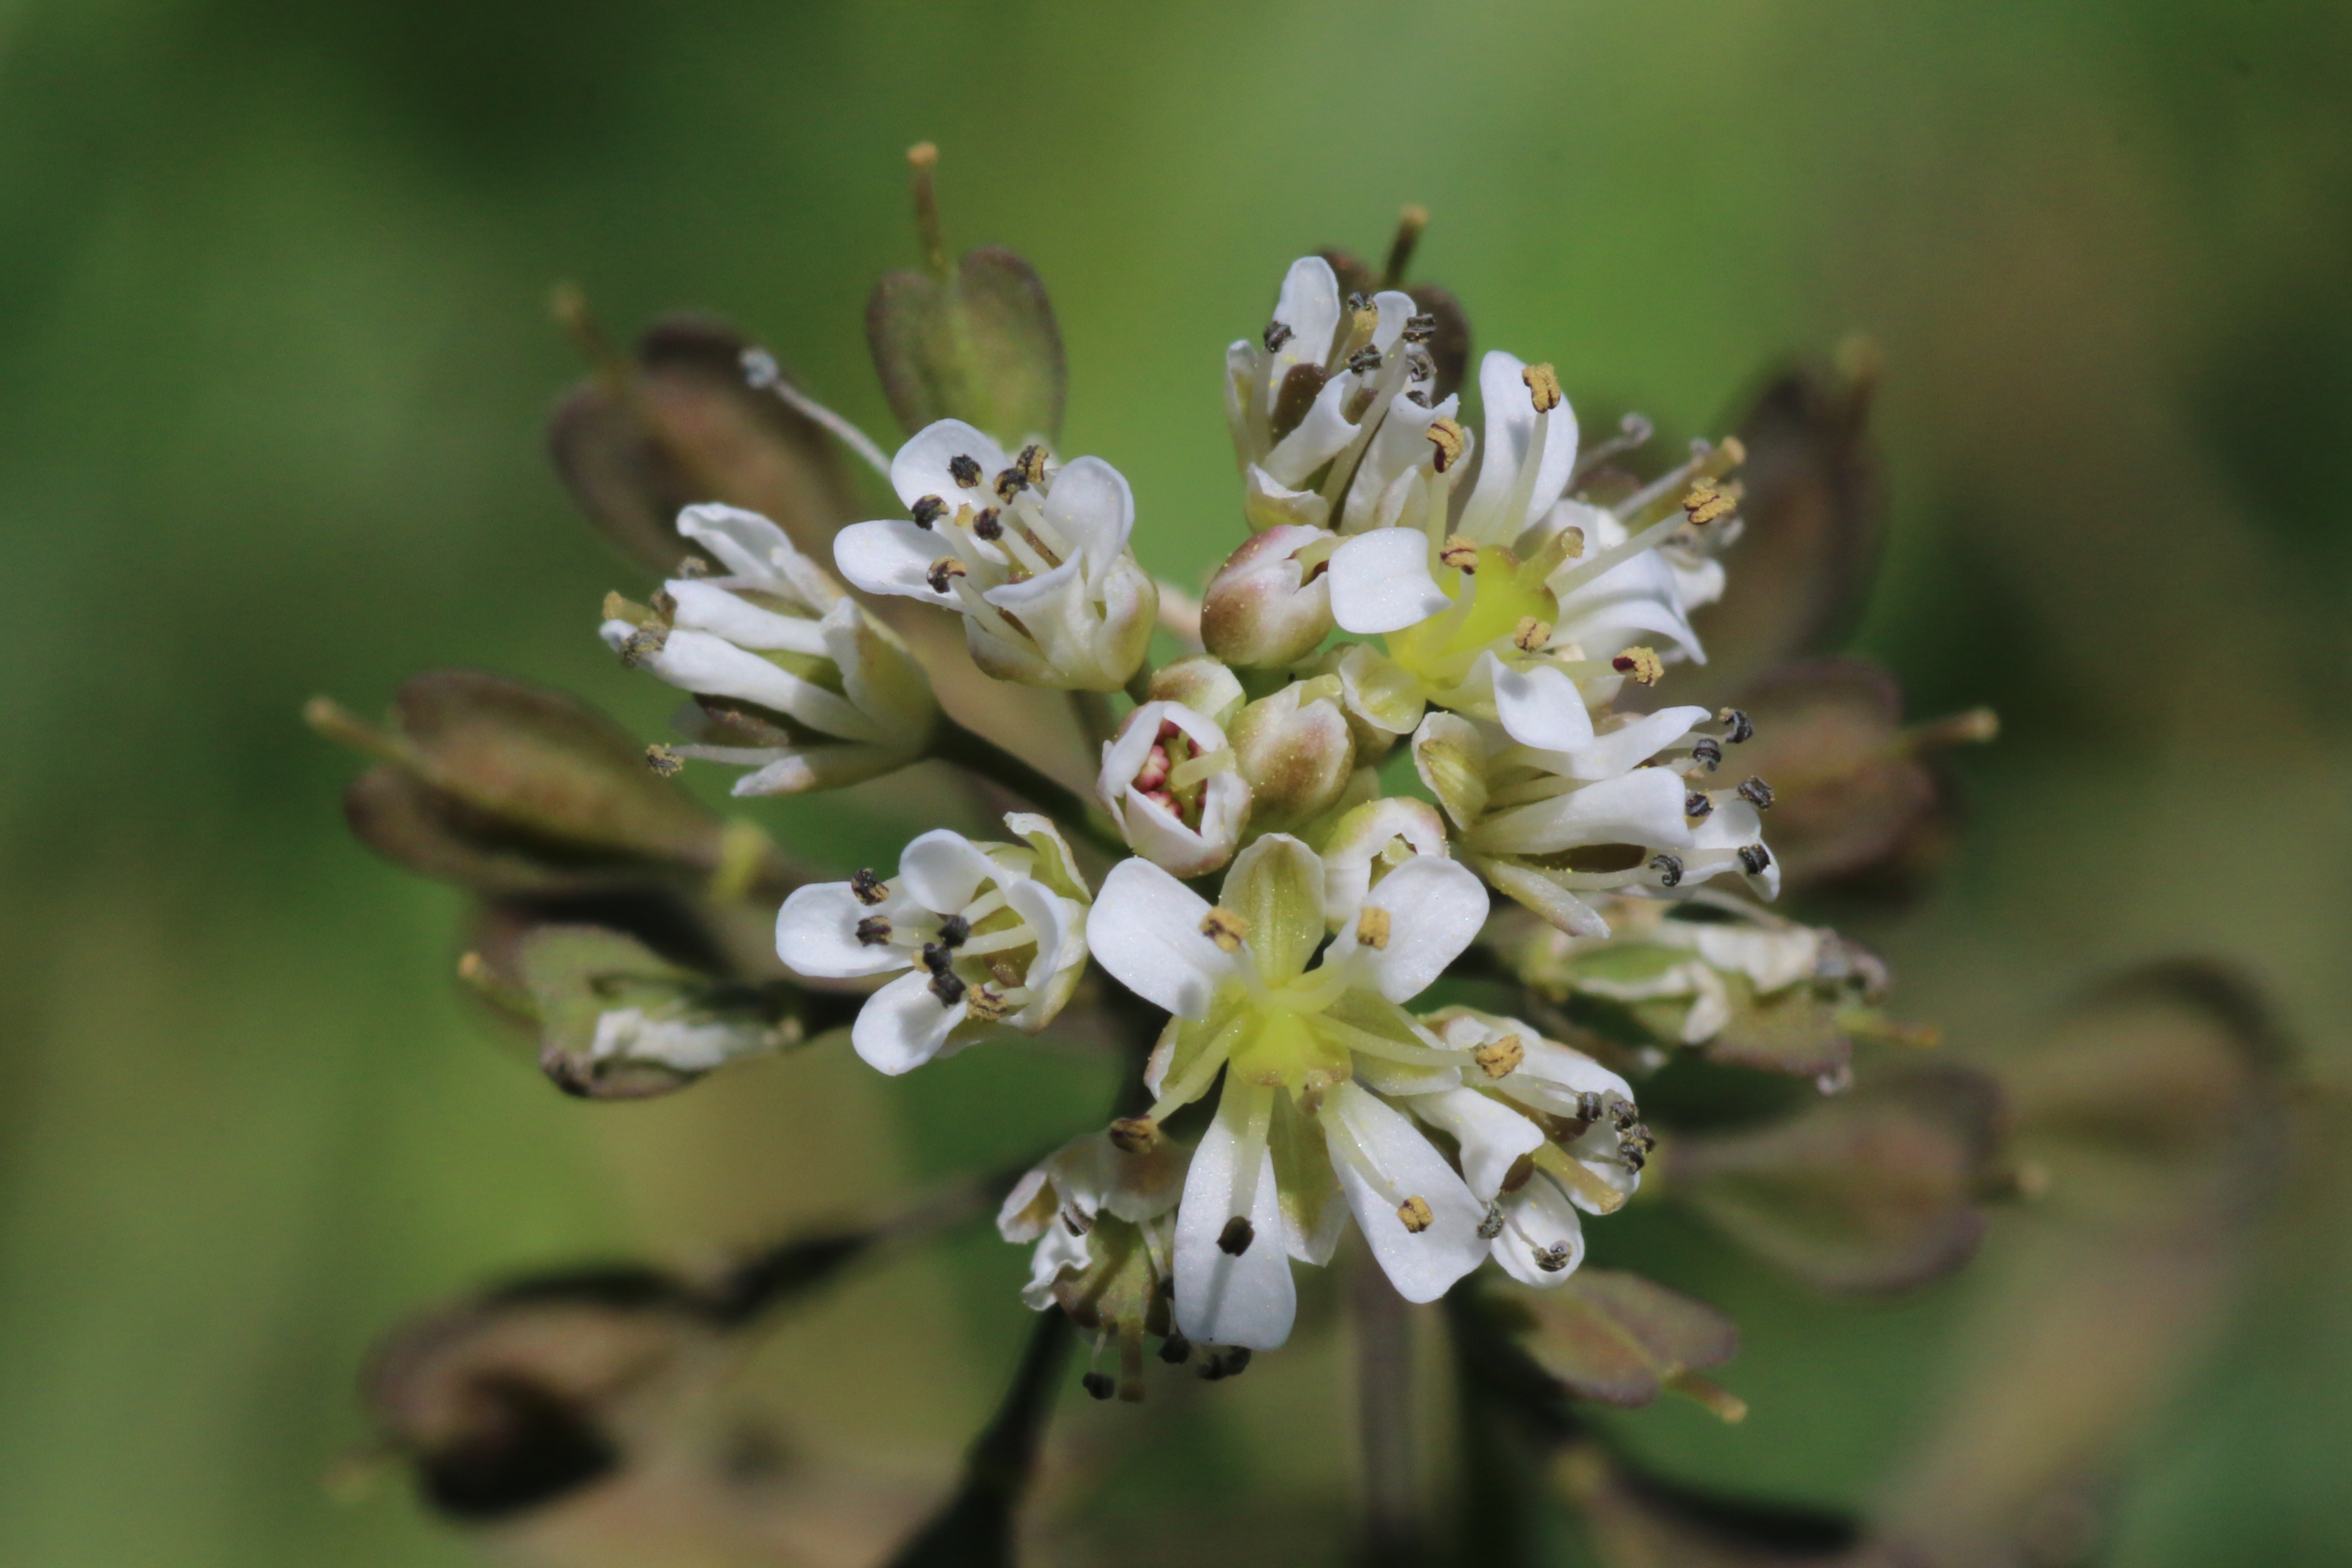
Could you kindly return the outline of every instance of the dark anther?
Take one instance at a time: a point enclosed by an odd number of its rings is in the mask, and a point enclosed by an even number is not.
[[[1738,851],[1738,858],[1744,871],[1750,876],[1760,876],[1772,863],[1770,853],[1761,842],[1743,847]]]
[[[1623,1132],[1638,1126],[1638,1110],[1632,1102],[1620,1100],[1614,1102],[1611,1109],[1612,1122],[1619,1131]]]
[[[1001,538],[1003,531],[1000,519],[1001,515],[999,509],[990,508],[979,512],[972,522],[972,531],[980,539],[992,542]]]
[[[1428,351],[1417,345],[1409,345],[1405,352],[1409,379],[1416,382],[1434,380],[1436,364]]]
[[[1694,743],[1692,750],[1693,758],[1711,773],[1720,765],[1722,755],[1721,743],[1710,738],[1702,738]]]
[[[1738,795],[1760,810],[1769,809],[1775,801],[1773,792],[1768,783],[1759,776],[1750,775],[1736,788]]]
[[[912,520],[919,527],[929,531],[947,510],[943,499],[936,495],[926,495],[919,499],[912,506]]]
[[[1348,362],[1348,370],[1358,374],[1368,374],[1379,369],[1382,362],[1382,354],[1377,348],[1368,345],[1353,353]]]
[[[968,575],[968,570],[960,560],[950,556],[933,562],[928,571],[926,579],[933,593],[945,594],[950,591],[949,585],[951,580]]]
[[[1045,451],[1041,444],[1033,443],[1024,447],[1014,459],[1014,468],[1023,479],[1032,484],[1041,483],[1045,476]]]
[[[1105,1373],[1090,1371],[1082,1376],[1082,1387],[1090,1396],[1098,1401],[1106,1401],[1112,1397],[1115,1388],[1114,1379]]]
[[[1685,806],[1685,816],[1693,820],[1702,819],[1709,816],[1714,808],[1709,795],[1702,792],[1686,793]]]
[[[1606,1111],[1602,1096],[1596,1091],[1580,1091],[1577,1098],[1579,1119],[1589,1125],[1599,1121]]]
[[[1646,1163],[1646,1153],[1637,1145],[1627,1144],[1620,1147],[1620,1158],[1625,1168],[1637,1173],[1643,1170]]]
[[[1204,1357],[1198,1374],[1206,1381],[1218,1381],[1240,1374],[1249,1364],[1252,1353],[1247,1348],[1234,1347],[1212,1352]]]
[[[860,902],[870,907],[885,901],[887,897],[887,893],[877,873],[870,868],[861,868],[853,875],[850,885],[854,894]]]
[[[887,917],[870,916],[860,920],[856,929],[856,936],[862,945],[880,945],[888,942],[893,930],[891,922]]]
[[[1740,744],[1752,738],[1754,731],[1753,724],[1745,711],[1736,708],[1727,708],[1718,711],[1717,720],[1729,727],[1726,740],[1732,744]]]
[[[947,917],[941,923],[939,930],[939,942],[950,950],[961,947],[971,936],[971,923],[964,916],[959,914]]]
[[[1403,341],[1412,343],[1420,343],[1431,341],[1436,333],[1437,322],[1434,314],[1418,314],[1408,318],[1402,332]]]
[[[1008,503],[1022,490],[1028,488],[1030,480],[1015,468],[1009,468],[1000,472],[996,479],[994,488],[999,499]]]
[[[982,479],[982,469],[977,460],[969,455],[959,454],[950,459],[949,468],[951,477],[960,487],[969,489],[978,486]]]
[[[1068,1233],[1074,1237],[1083,1237],[1090,1233],[1094,1224],[1093,1217],[1073,1205],[1062,1209],[1060,1217]]]
[[[1478,1238],[1490,1241],[1500,1235],[1505,1224],[1505,1213],[1499,1202],[1490,1202],[1484,1216],[1476,1230]]]
[[[1360,291],[1348,294],[1346,301],[1347,308],[1351,313],[1362,311],[1372,308],[1373,302],[1369,297]]]
[[[1190,1358],[1192,1348],[1189,1341],[1180,1332],[1171,1330],[1165,1338],[1158,1353],[1162,1362],[1171,1365],[1181,1365]]]
[[[952,963],[952,951],[946,945],[939,942],[926,942],[921,950],[921,960],[926,969],[935,976],[949,973]]]
[[[1255,1239],[1254,1226],[1247,1217],[1234,1215],[1227,1221],[1218,1238],[1218,1245],[1221,1250],[1230,1256],[1238,1257],[1245,1253]]]
[[[1263,341],[1265,350],[1270,353],[1277,351],[1294,336],[1293,330],[1276,319],[1269,322],[1264,332]]]
[[[1683,878],[1685,868],[1682,860],[1672,853],[1661,852],[1651,858],[1648,868],[1659,873],[1661,887],[1671,888],[1677,886]]]
[[[928,987],[943,1007],[952,1007],[962,999],[967,989],[965,983],[950,970],[935,973]]]
[[[1567,1268],[1571,1255],[1571,1247],[1565,1242],[1533,1249],[1533,1259],[1540,1271],[1557,1274]]]
[[[1416,405],[1425,409],[1433,406],[1427,394],[1418,389],[1413,389],[1407,392],[1407,399]]]

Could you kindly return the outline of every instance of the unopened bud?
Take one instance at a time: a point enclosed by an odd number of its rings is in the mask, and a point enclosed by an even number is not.
[[[1316,683],[1295,683],[1244,709],[1228,732],[1239,772],[1252,789],[1254,827],[1277,832],[1305,823],[1336,805],[1347,784],[1356,754],[1346,715],[1330,697],[1319,696],[1302,703],[1301,693]]]
[[[1325,564],[1332,537],[1327,531],[1286,523],[1257,533],[1237,549],[1210,582],[1202,601],[1202,635],[1206,649],[1230,664],[1251,668],[1279,667],[1306,658],[1334,628]]]
[[[1150,700],[1175,702],[1207,718],[1222,729],[1229,726],[1244,703],[1245,695],[1240,680],[1224,663],[1212,655],[1201,654],[1180,658],[1153,671],[1148,695]]]

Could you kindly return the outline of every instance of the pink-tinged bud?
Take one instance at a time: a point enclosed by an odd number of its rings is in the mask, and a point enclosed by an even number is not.
[[[1232,858],[1251,809],[1251,795],[1221,728],[1194,710],[1173,702],[1154,700],[1132,711],[1117,739],[1106,743],[1096,791],[1131,849],[1178,877],[1192,878],[1215,870]]]
[[[1241,775],[1248,782],[1253,796],[1253,826],[1268,832],[1297,827],[1329,809],[1339,800],[1349,782],[1355,753],[1349,725],[1337,700],[1337,678],[1325,677],[1293,684],[1244,709],[1230,733]]]
[[[1202,633],[1207,650],[1232,665],[1254,668],[1280,667],[1309,656],[1333,628],[1326,563],[1337,537],[1326,530],[1285,524],[1256,534],[1236,550],[1210,583],[1202,602]]]
[[[1230,727],[1245,700],[1241,682],[1224,664],[1211,655],[1199,654],[1180,658],[1154,671],[1150,683],[1149,700],[1175,702],[1223,727]]]

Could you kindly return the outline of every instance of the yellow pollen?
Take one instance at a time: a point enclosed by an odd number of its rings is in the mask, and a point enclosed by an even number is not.
[[[1426,1231],[1433,1222],[1433,1213],[1426,1200],[1419,1195],[1406,1197],[1397,1211],[1399,1219],[1408,1232],[1417,1235]]]
[[[1108,1125],[1108,1135],[1111,1142],[1121,1151],[1132,1154],[1144,1153],[1155,1146],[1159,1136],[1157,1124],[1150,1116],[1117,1119]]]
[[[1557,407],[1564,399],[1553,365],[1547,363],[1523,368],[1522,378],[1529,392],[1533,407],[1538,413],[1547,413]]]
[[[1467,438],[1465,430],[1455,420],[1447,416],[1439,416],[1432,421],[1426,430],[1426,437],[1435,449],[1433,462],[1435,472],[1444,473],[1463,457],[1466,449]]]
[[[1662,661],[1654,650],[1646,647],[1635,646],[1625,648],[1611,660],[1612,669],[1626,676],[1637,684],[1647,687],[1655,684],[1664,673]]]
[[[1526,1055],[1519,1036],[1512,1034],[1475,1048],[1472,1052],[1473,1059],[1489,1079],[1498,1079],[1507,1076],[1520,1066]]]
[[[1448,537],[1441,550],[1439,559],[1442,565],[1474,574],[1477,567],[1478,549],[1475,543],[1459,533]]]
[[[998,1022],[1010,1016],[1013,1009],[1000,994],[984,985],[971,990],[966,998],[968,1017],[980,1022]]]
[[[1727,517],[1737,506],[1736,498],[1711,483],[1694,484],[1682,504],[1689,522],[1697,526],[1704,526]]]
[[[1522,617],[1514,631],[1511,641],[1522,651],[1532,654],[1539,650],[1549,643],[1554,629],[1551,624],[1531,616]]]
[[[1246,924],[1240,915],[1222,907],[1214,907],[1203,919],[1199,929],[1202,934],[1209,937],[1221,951],[1230,953],[1237,951],[1245,938]]]
[[[1360,942],[1376,950],[1384,950],[1388,943],[1391,929],[1391,918],[1389,910],[1376,907],[1367,906],[1360,910],[1357,926],[1357,934]]]

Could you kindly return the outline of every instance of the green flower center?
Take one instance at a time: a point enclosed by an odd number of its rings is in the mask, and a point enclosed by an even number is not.
[[[1443,689],[1461,684],[1483,650],[1511,637],[1529,619],[1549,626],[1557,618],[1558,605],[1540,577],[1527,570],[1506,548],[1490,545],[1479,549],[1475,575],[1455,572],[1440,572],[1440,588],[1456,602],[1454,607],[1402,630],[1386,635],[1388,654],[1420,679],[1429,689]]]

